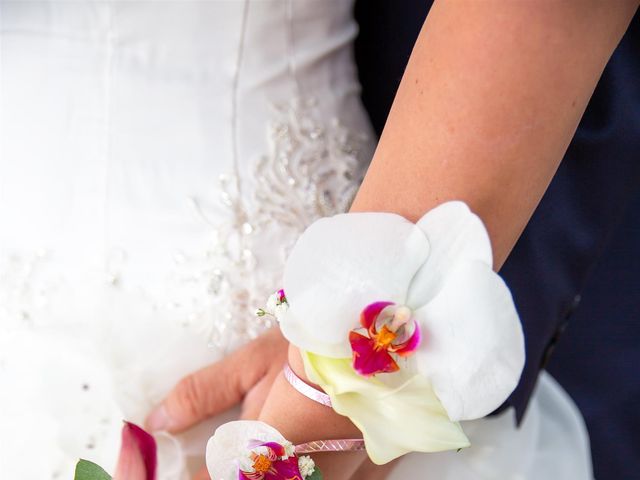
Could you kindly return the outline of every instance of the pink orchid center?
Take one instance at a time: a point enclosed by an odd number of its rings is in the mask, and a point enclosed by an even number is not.
[[[248,454],[248,459],[252,462],[251,467],[247,470],[241,469],[241,473],[247,478],[251,480],[260,480],[264,479],[266,473],[271,472],[273,464],[279,457],[271,446],[272,445],[277,446],[281,448],[280,444],[270,443],[260,445],[256,448],[249,451]]]
[[[408,356],[417,348],[420,342],[420,330],[418,325],[412,318],[412,311],[407,307],[403,305],[396,306],[393,302],[375,302],[366,306],[360,317],[361,328],[350,331],[349,339],[353,353],[353,365],[355,370],[362,375],[368,376],[380,373],[391,373],[399,370],[399,366],[392,354],[400,356]]]
[[[375,348],[378,350],[388,350],[393,341],[397,338],[397,334],[393,331],[385,324],[377,334],[373,335],[373,339],[375,342]]]
[[[288,455],[285,446],[275,442],[267,442],[258,445],[249,451],[246,459],[251,463],[245,464],[245,468],[240,468],[239,480],[250,480],[301,479],[297,458],[295,454]]]
[[[253,462],[253,467],[254,471],[263,474],[269,471],[271,467],[272,461],[266,456],[262,454],[254,455]]]
[[[368,328],[368,332],[371,339],[375,341],[376,349],[393,350],[398,343],[403,343],[407,336],[408,330],[413,324],[411,317],[412,313],[408,307],[402,305],[397,307],[393,306],[387,307],[381,311]],[[392,315],[389,315],[388,309],[392,311]]]
[[[389,324],[389,330],[393,332],[397,332],[400,328],[406,325],[411,320],[411,316],[412,312],[408,307],[404,306],[398,306],[395,311],[392,318],[391,322]]]

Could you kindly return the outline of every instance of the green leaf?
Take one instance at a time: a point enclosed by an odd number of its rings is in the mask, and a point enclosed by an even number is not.
[[[80,459],[76,465],[74,480],[111,480],[112,477],[103,469],[98,465],[94,463],[84,459]]]
[[[313,474],[306,478],[305,480],[323,480],[323,477],[321,472],[317,466],[316,466],[314,470]]]

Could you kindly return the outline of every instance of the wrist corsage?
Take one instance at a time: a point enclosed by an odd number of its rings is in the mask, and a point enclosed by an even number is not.
[[[408,452],[433,452],[463,448],[470,444],[458,421],[480,418],[497,408],[515,388],[524,364],[524,340],[517,312],[507,286],[492,269],[492,250],[484,224],[461,202],[447,202],[428,212],[415,224],[398,215],[385,213],[356,213],[339,215],[314,222],[299,238],[286,264],[283,289],[276,291],[256,314],[276,317],[287,340],[301,349],[307,377],[325,391],[318,392],[285,366],[284,375],[296,391],[350,418],[363,434],[364,439],[315,441],[293,447],[277,430],[261,422],[231,422],[218,428],[207,446],[207,464],[213,479],[268,480],[313,480],[320,475],[308,452],[366,450],[373,463],[384,464]]]
[[[302,350],[307,377],[327,393],[336,412],[348,416],[362,432],[369,457],[380,465],[411,451],[432,452],[467,447],[469,443],[458,422],[483,417],[501,405],[516,386],[524,364],[524,341],[521,326],[509,289],[492,268],[492,253],[488,234],[481,220],[462,201],[443,203],[427,213],[415,224],[398,215],[387,213],[348,213],[318,220],[305,231],[296,244],[285,266],[284,290],[277,293],[268,309],[279,319],[282,331],[289,341]]]

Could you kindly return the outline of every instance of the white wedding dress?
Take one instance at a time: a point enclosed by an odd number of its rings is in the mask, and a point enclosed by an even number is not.
[[[252,314],[278,286],[286,253],[305,226],[317,218],[346,210],[371,155],[375,141],[359,99],[359,86],[350,48],[357,31],[350,1],[314,0],[86,0],[0,1],[0,479],[21,480],[71,479],[77,457],[89,458],[113,472],[122,418],[140,422],[181,376],[220,357],[270,326]],[[576,408],[552,380],[544,376],[521,429],[514,429],[511,412],[466,426],[475,446],[461,453],[409,456],[400,462],[391,478],[430,471],[438,479],[586,479],[591,477],[586,432]],[[188,470],[201,461],[212,423],[184,436],[160,435],[160,480],[189,479]]]

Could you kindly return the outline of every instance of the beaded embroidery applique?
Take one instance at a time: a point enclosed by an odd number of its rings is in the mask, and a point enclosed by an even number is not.
[[[328,122],[318,122],[314,117],[315,98],[304,100],[296,99],[286,104],[275,106],[276,119],[270,127],[269,137],[270,151],[254,163],[250,174],[255,181],[255,188],[243,199],[238,195],[236,179],[231,175],[221,175],[221,199],[230,212],[230,221],[216,226],[212,246],[207,256],[213,259],[212,291],[224,305],[222,318],[215,319],[210,340],[214,345],[222,347],[230,333],[246,339],[253,338],[273,324],[273,319],[267,316],[258,318],[254,315],[256,308],[271,291],[273,285],[281,281],[282,269],[288,253],[299,236],[309,224],[319,218],[347,211],[362,178],[364,165],[361,156],[366,136],[352,132],[335,119]],[[277,236],[277,246],[263,259],[266,249],[261,244]]]

